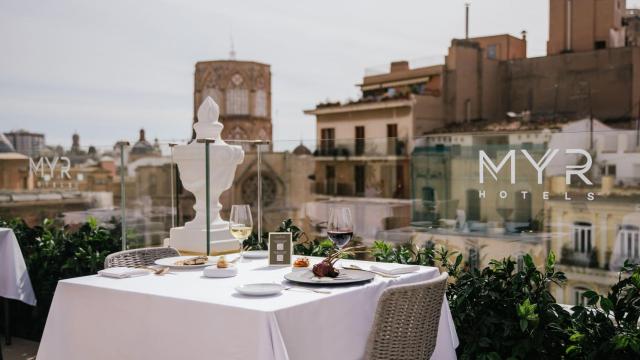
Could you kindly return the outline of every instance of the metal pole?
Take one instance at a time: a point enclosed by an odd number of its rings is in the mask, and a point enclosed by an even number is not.
[[[171,195],[171,220],[172,228],[174,228],[176,224],[175,197],[175,174],[174,165],[175,167],[174,159],[173,148],[178,144],[170,143],[171,159],[170,179]]]
[[[258,246],[262,240],[262,210],[261,206],[262,190],[261,164],[261,144],[257,144],[257,166],[258,188],[257,202],[258,212]]]
[[[211,236],[210,229],[211,231],[210,216],[210,153],[210,143],[214,143],[216,141],[213,139],[198,139],[197,142],[205,144],[205,167],[206,175],[205,173],[206,195],[206,255],[209,256],[210,254]]]
[[[210,252],[210,187],[209,189],[210,181],[210,168],[209,159],[210,155],[209,148],[209,142],[205,142],[205,157],[206,167],[205,165],[206,171],[206,233],[206,255],[209,256]]]
[[[129,145],[129,143],[125,141],[121,141],[116,144],[120,147],[120,158],[121,162],[120,171],[120,179],[121,185],[120,189],[121,193],[120,195],[121,199],[121,243],[122,250],[126,250],[126,246],[127,242],[126,237],[126,207],[125,172],[124,147]]]

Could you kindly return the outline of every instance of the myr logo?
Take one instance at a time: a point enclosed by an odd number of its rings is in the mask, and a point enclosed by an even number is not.
[[[29,160],[30,164],[30,171],[34,174],[40,173],[40,177],[45,178],[45,168],[44,163],[46,162],[48,168],[47,175],[48,178],[53,179],[54,177],[54,172],[55,168],[60,160],[60,179],[65,179],[63,178],[71,179],[69,172],[71,165],[70,161],[68,157],[54,157],[51,162],[47,157],[41,157],[36,164],[31,157]]]
[[[510,180],[511,184],[515,184],[516,180],[516,171],[515,162],[516,150],[510,150],[504,158],[496,165],[484,151],[480,149],[479,154],[479,180],[480,184],[484,184],[484,170],[486,169],[493,178],[497,181],[497,175],[504,166],[509,162],[510,164]],[[584,174],[589,171],[592,165],[592,157],[588,152],[582,149],[566,149],[564,154],[575,154],[582,155],[586,158],[586,162],[581,165],[567,165],[565,173],[565,181],[568,186],[571,182],[571,176],[576,175],[585,183],[589,185],[594,185]],[[529,152],[522,148],[521,151],[537,172],[537,183],[542,185],[543,177],[543,171],[557,154],[560,149],[548,149],[539,161],[535,161]]]

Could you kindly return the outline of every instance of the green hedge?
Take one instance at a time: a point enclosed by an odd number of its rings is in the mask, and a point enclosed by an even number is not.
[[[111,227],[107,228],[98,225],[96,219],[91,219],[76,229],[72,230],[50,220],[44,220],[41,226],[29,227],[20,218],[9,221],[0,220],[0,227],[7,227],[12,228],[18,240],[29,274],[37,300],[37,307],[31,307],[16,301],[12,301],[12,333],[18,336],[34,340],[40,340],[58,281],[64,279],[94,274],[103,267],[105,257],[109,254],[120,250],[120,226],[114,223]]]

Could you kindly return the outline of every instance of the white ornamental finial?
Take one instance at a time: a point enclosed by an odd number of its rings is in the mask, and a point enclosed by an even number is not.
[[[199,108],[197,115],[198,121],[192,126],[196,134],[196,139],[210,139],[221,140],[220,136],[223,126],[219,121],[219,107],[211,97],[207,96]]]

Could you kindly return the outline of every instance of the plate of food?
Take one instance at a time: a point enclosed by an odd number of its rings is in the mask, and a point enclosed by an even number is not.
[[[159,259],[155,261],[155,265],[165,266],[173,268],[200,268],[216,264],[216,258],[209,256],[178,256],[176,257],[172,257]]]
[[[314,265],[311,269],[296,270],[284,275],[285,279],[296,283],[324,285],[332,285],[351,284],[362,283],[370,281],[374,278],[375,274],[370,272],[346,269],[338,269],[333,266],[336,262],[324,261]]]

